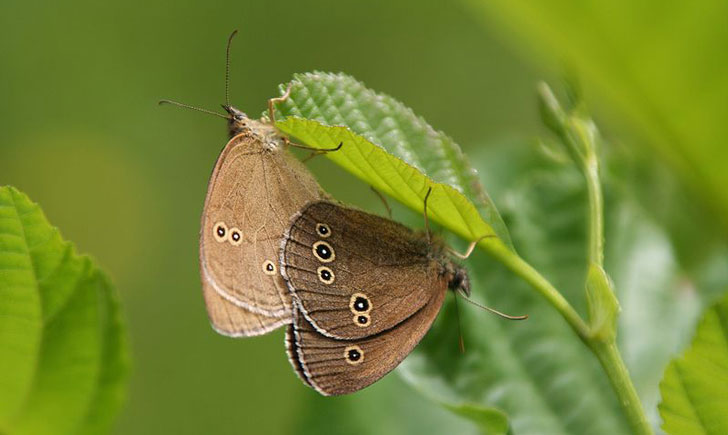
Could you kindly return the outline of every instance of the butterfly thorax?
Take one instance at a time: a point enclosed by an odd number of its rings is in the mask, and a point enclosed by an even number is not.
[[[277,129],[266,120],[257,120],[250,118],[243,112],[232,106],[222,106],[230,115],[228,126],[229,137],[231,138],[241,134],[248,134],[254,136],[265,145],[268,149],[273,150],[283,147],[283,141]]]
[[[428,249],[428,257],[438,263],[440,270],[440,275],[446,279],[448,283],[448,288],[456,292],[459,291],[468,296],[470,295],[470,283],[468,274],[466,269],[453,261],[448,253],[448,249],[446,243],[442,240],[438,238],[434,238],[428,242],[426,240],[426,232],[419,236],[424,243],[429,243]]]

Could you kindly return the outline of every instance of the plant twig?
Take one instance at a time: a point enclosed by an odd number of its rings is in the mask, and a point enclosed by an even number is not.
[[[566,114],[548,86],[542,83],[538,87],[544,121],[561,139],[585,178],[589,203],[588,275],[586,287],[590,318],[587,324],[556,288],[528,263],[511,251],[494,243],[484,242],[481,246],[534,288],[561,314],[577,335],[597,357],[615,392],[633,432],[637,434],[652,434],[652,430],[616,343],[616,318],[619,307],[614,291],[603,267],[604,238],[603,233],[603,198],[599,174],[599,165],[597,149],[597,131],[592,121],[575,110]]]

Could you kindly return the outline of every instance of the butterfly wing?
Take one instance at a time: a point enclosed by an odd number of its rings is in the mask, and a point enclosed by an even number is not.
[[[414,348],[430,328],[438,313],[445,297],[446,288],[442,288],[417,312],[393,328],[373,336],[357,340],[338,340],[319,334],[298,310],[294,307],[294,323],[288,327],[289,346],[289,358],[297,373],[305,383],[324,395],[339,395],[355,392],[375,382],[395,368]]]
[[[359,339],[392,328],[420,310],[446,282],[439,263],[429,257],[430,247],[426,240],[402,225],[387,219],[325,201],[318,201],[307,205],[293,220],[281,248],[281,264],[282,272],[295,299],[299,300],[301,312],[321,334],[338,339]]]
[[[301,164],[281,148],[273,146],[252,133],[245,133],[232,138],[219,157],[210,179],[201,225],[200,246],[200,265],[203,284],[217,293],[226,301],[250,312],[274,318],[290,317],[291,309],[290,295],[278,270],[280,241],[292,215],[308,202],[320,198],[321,194],[317,183]],[[217,304],[207,309],[215,324]]]
[[[237,337],[252,336],[264,334],[281,326],[291,322],[290,316],[278,317],[273,317],[250,311],[234,304],[222,296],[209,285],[203,282],[203,294],[205,301],[210,322],[214,330],[220,334],[232,337]]]

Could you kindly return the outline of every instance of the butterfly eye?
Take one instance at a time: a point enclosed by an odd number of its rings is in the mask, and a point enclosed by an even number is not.
[[[334,282],[335,278],[335,276],[333,272],[330,268],[323,266],[322,266],[317,269],[318,276],[320,281],[326,284],[330,284]]]
[[[327,263],[333,261],[335,258],[335,253],[333,249],[327,242],[323,241],[318,241],[313,244],[312,251],[316,258],[322,262]]]
[[[218,242],[222,242],[226,241],[226,237],[228,233],[228,229],[224,222],[219,222],[214,225],[213,226],[213,234],[215,238]]]
[[[330,236],[331,234],[331,230],[329,226],[327,224],[323,223],[317,223],[316,226],[316,231],[319,236],[325,238]]]
[[[275,275],[276,273],[276,268],[275,264],[271,261],[267,260],[263,263],[262,268],[263,272],[268,275]]]
[[[344,356],[347,362],[352,365],[357,365],[363,362],[364,356],[362,349],[358,346],[354,345],[355,346],[349,346],[345,348],[344,352]]]
[[[242,235],[239,229],[234,227],[229,229],[229,237],[230,243],[236,246],[240,245],[242,242]]]
[[[367,315],[371,310],[371,303],[369,299],[365,294],[361,293],[356,293],[351,296],[350,301],[350,310],[356,315],[362,314]]]

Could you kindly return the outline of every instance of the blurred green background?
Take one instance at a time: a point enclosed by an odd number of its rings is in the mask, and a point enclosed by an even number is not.
[[[667,173],[667,179],[686,189],[683,206],[691,210],[687,221],[671,222],[669,206],[654,215],[688,232],[683,238],[724,236],[728,219],[724,181],[727,147],[721,146],[720,118],[726,113],[725,56],[720,56],[703,71],[690,75],[690,68],[655,72],[679,39],[660,41],[659,35],[683,32],[703,41],[704,59],[718,46],[714,13],[693,11],[688,24],[673,31],[663,23],[681,15],[635,10],[637,17],[658,16],[655,33],[629,34],[641,26],[613,10],[583,10],[560,2],[548,16],[495,2],[484,10],[477,2],[393,1],[344,2],[312,1],[161,2],[151,1],[98,2],[81,0],[21,2],[12,0],[0,6],[0,185],[13,184],[41,204],[51,222],[110,273],[123,301],[132,347],[133,369],[128,401],[117,425],[117,433],[317,433],[331,427],[355,429],[371,423],[361,409],[371,410],[382,432],[456,432],[469,426],[415,393],[396,374],[351,397],[322,398],[299,382],[285,357],[282,330],[262,337],[235,341],[215,334],[209,327],[200,290],[197,263],[198,225],[209,173],[226,139],[224,122],[213,117],[157,104],[164,97],[214,110],[224,99],[224,41],[234,28],[240,32],[232,47],[231,102],[250,114],[262,113],[267,99],[277,94],[276,85],[290,79],[293,73],[317,70],[347,72],[376,90],[399,98],[436,127],[454,137],[482,170],[485,147],[533,146],[533,138],[542,133],[534,92],[538,79],[558,82],[564,71],[582,76],[589,101],[607,136],[618,137],[637,157]],[[379,199],[362,184],[321,157],[308,164],[326,190],[339,199],[381,213]],[[575,24],[594,40],[574,40],[563,23]],[[619,50],[637,40],[647,42],[629,58]],[[600,31],[614,25],[616,38],[601,46]],[[650,46],[655,58],[645,58],[647,72],[634,65]],[[700,118],[692,108],[699,105],[710,116]],[[603,65],[625,73],[622,81]],[[699,89],[679,88],[694,79]],[[695,225],[702,225],[703,235],[691,235]],[[402,397],[382,403],[380,397]],[[684,121],[675,125],[673,115]]]

